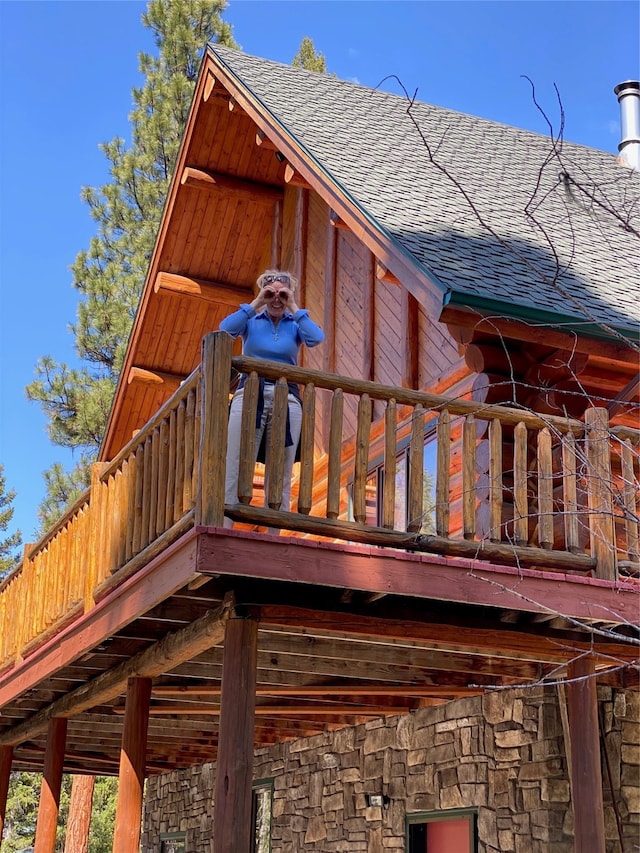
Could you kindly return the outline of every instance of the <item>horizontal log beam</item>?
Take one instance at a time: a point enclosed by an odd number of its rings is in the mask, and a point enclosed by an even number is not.
[[[558,638],[509,629],[468,627],[416,621],[408,619],[387,619],[351,613],[346,621],[344,612],[323,611],[311,608],[266,604],[261,606],[261,628],[268,629],[275,627],[287,631],[292,624],[313,627],[314,632],[343,638],[366,639],[377,642],[395,640],[401,642],[418,642],[424,647],[473,654],[480,653],[518,660],[535,661],[539,663],[557,665],[565,664],[583,653],[592,652],[603,657],[597,668],[618,665],[623,660],[635,666],[638,646],[608,642],[592,645],[589,640],[560,642]]]
[[[536,343],[540,343],[560,349],[584,353],[618,362],[637,365],[639,352],[630,344],[626,346],[566,333],[547,327],[543,331],[537,326],[530,326],[526,322],[493,315],[487,318],[473,310],[455,306],[445,306],[439,318],[441,322],[472,328],[479,333]]]
[[[373,399],[387,400],[393,397],[398,404],[413,406],[420,404],[426,409],[441,410],[447,408],[451,414],[479,414],[478,401],[466,400],[404,388],[400,386],[389,386],[366,380],[362,380],[318,370],[242,356],[232,358],[232,365],[241,372],[257,371],[258,375],[270,379],[284,376],[288,381],[303,384],[314,383],[316,387],[331,390],[341,389],[345,393],[360,395],[365,392]],[[584,431],[584,424],[580,421],[548,415],[539,417],[532,413],[502,405],[495,405],[483,411],[483,415],[487,420],[493,416],[508,424],[524,423],[528,428],[536,429],[552,427],[562,433],[572,431],[581,435]]]
[[[272,151],[274,152],[278,150],[277,146],[270,140],[262,130],[258,130],[256,133],[255,140],[256,145],[266,150]]]
[[[270,203],[283,199],[283,191],[281,187],[238,178],[220,173],[209,172],[204,170],[186,166],[183,171],[180,184],[201,190],[225,192],[239,195],[259,203]]]
[[[640,394],[640,376],[636,376],[630,381],[607,407],[610,419],[626,412],[629,408],[629,404],[637,401]]]
[[[223,87],[218,82],[214,74],[208,69],[203,92],[203,101],[207,103],[213,94],[218,95],[227,94]]]
[[[182,295],[188,296],[233,307],[237,307],[239,299],[244,298],[252,292],[252,285],[232,285],[161,271],[156,276],[154,284],[154,293],[160,293]]]
[[[380,261],[376,261],[376,277],[378,280],[388,284],[392,284],[397,286],[401,284],[400,280],[391,272]]]
[[[187,377],[159,371],[155,371],[133,365],[129,370],[127,377],[127,384],[138,383],[153,386],[161,387],[171,393],[173,393]]]
[[[285,183],[289,185],[305,188],[310,188],[310,185],[306,179],[289,163],[287,163],[285,169]]]
[[[400,714],[409,713],[412,709],[413,705],[385,706],[381,705],[373,708],[365,705],[349,705],[333,703],[325,703],[315,706],[301,705],[279,706],[256,706],[255,715],[261,717],[278,716],[293,717],[304,716],[351,715],[375,717],[391,714]],[[221,710],[219,706],[205,704],[189,705],[182,704],[150,707],[149,716],[162,717],[169,715],[188,716],[199,714],[213,716],[219,716]],[[124,705],[112,709],[115,714],[123,716],[125,712]]]
[[[330,224],[334,227],[348,230],[348,225],[340,217],[335,211],[331,210],[329,214],[329,220]]]
[[[286,697],[291,696],[389,696],[442,698],[481,695],[483,690],[477,687],[424,685],[369,685],[321,685],[302,686],[293,685],[271,686],[259,685],[256,689],[256,696]],[[220,696],[221,686],[205,686],[155,685],[152,690],[153,696]]]
[[[234,603],[229,597],[219,609],[209,612],[189,625],[167,635],[161,640],[114,668],[105,672],[54,702],[17,726],[0,734],[0,746],[17,744],[35,737],[46,731],[50,720],[54,718],[70,718],[101,704],[111,701],[125,691],[128,679],[132,677],[154,678],[220,643],[224,640],[224,626]]]
[[[359,525],[352,522],[283,512],[255,506],[235,504],[225,506],[225,514],[238,521],[270,526],[350,541],[436,554],[451,557],[460,557],[473,560],[485,560],[513,566],[539,567],[564,571],[591,572],[597,563],[593,557],[561,551],[555,551],[529,546],[451,539],[428,535],[419,535],[389,530],[366,525]]]

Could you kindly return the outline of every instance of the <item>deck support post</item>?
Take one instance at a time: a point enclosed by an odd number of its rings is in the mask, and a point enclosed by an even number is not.
[[[574,853],[605,853],[604,807],[603,803],[597,695],[594,658],[585,656],[569,663],[567,691],[571,760],[570,775],[574,820]]]
[[[4,745],[0,747],[0,848],[2,841],[9,785],[11,769],[13,757],[13,745]]]
[[[67,825],[67,829],[65,841],[65,853],[88,853],[89,845],[89,835],[91,819],[93,796],[95,784],[95,776],[85,775],[74,775],[72,781],[71,795]]]
[[[65,752],[68,719],[60,717],[54,717],[49,722],[37,820],[34,848],[34,853],[55,853],[56,835]]]
[[[239,618],[235,615],[227,621],[225,628],[218,751],[214,797],[214,853],[250,853],[251,847],[252,784],[254,737],[258,622],[256,618]]]
[[[233,338],[225,332],[214,332],[206,335],[203,341],[202,358],[200,467],[198,479],[198,493],[196,507],[196,525],[223,527],[224,506],[229,397]]]
[[[129,678],[127,686],[124,725],[120,758],[118,793],[113,848],[114,853],[138,853],[140,840],[144,782],[146,767],[146,754],[150,699],[152,682],[150,678]]]

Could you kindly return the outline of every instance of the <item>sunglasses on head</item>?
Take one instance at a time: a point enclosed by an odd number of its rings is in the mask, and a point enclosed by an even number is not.
[[[269,288],[264,290],[263,295],[266,300],[270,300],[275,299],[276,295],[280,297],[281,300],[286,302],[288,298],[288,290],[281,290],[276,293],[276,292]]]
[[[263,286],[275,282],[279,282],[283,284],[290,284],[290,276],[284,272],[280,274],[270,274],[263,276],[262,282]]]

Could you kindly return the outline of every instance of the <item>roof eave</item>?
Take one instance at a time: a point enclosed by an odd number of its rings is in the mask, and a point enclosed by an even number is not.
[[[449,291],[445,295],[443,301],[443,312],[449,307],[460,307],[476,312],[484,318],[491,316],[508,319],[546,328],[556,329],[564,333],[611,343],[627,345],[632,347],[640,345],[640,329],[628,327],[600,324],[590,320],[572,315],[549,311],[534,307],[487,298],[461,291]]]

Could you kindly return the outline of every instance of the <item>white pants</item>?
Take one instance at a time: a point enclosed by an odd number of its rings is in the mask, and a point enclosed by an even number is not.
[[[226,464],[225,504],[234,504],[238,502],[238,478],[241,425],[243,402],[243,389],[234,394],[230,407]],[[289,430],[293,444],[285,447],[284,462],[282,503],[279,509],[290,511],[290,498],[292,471],[301,431],[302,413],[300,402],[294,395],[288,394]],[[265,384],[262,416],[260,426],[256,428],[254,455],[254,463],[261,443],[266,430],[266,452],[267,466],[265,474],[265,507],[267,503],[269,470],[268,472],[271,444],[271,428],[275,385]]]

